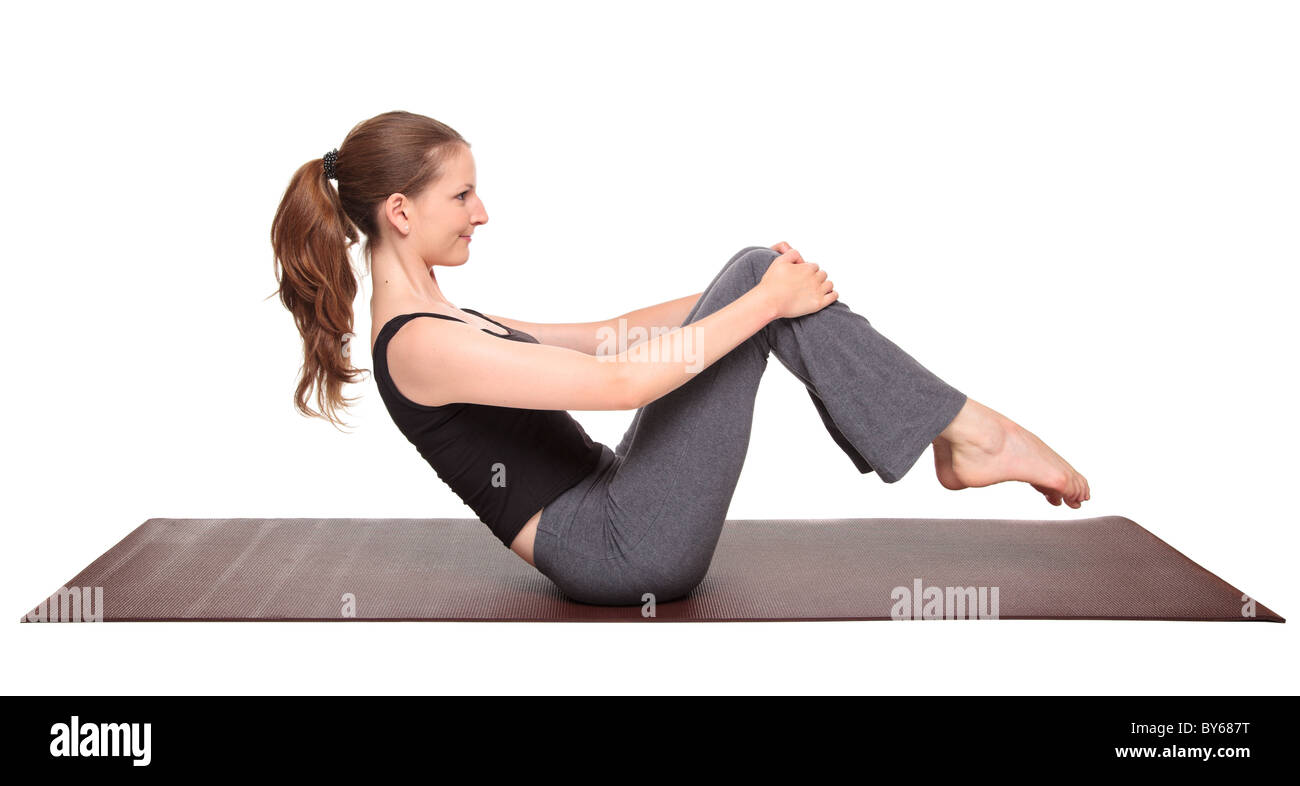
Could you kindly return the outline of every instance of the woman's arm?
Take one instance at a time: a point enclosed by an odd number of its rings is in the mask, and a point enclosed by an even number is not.
[[[592,356],[560,346],[501,340],[470,326],[445,320],[415,319],[402,326],[389,341],[387,360],[390,374],[400,393],[418,404],[437,406],[460,402],[540,410],[633,410],[683,384],[780,315],[776,301],[764,288],[753,290],[705,318],[672,332],[690,331],[691,335],[685,351],[673,352],[667,343],[674,334],[662,334],[615,355]],[[664,341],[663,352],[645,355],[647,346]]]
[[[608,336],[612,333],[621,339],[637,329],[636,336],[649,337],[682,325],[702,292],[625,313],[610,320],[576,323],[537,323],[486,314],[491,319],[534,336],[542,344],[565,347],[589,355],[596,355],[602,347],[608,346]],[[770,247],[780,254],[793,250],[787,242],[781,241]],[[628,344],[633,346],[640,341],[634,343],[628,340]],[[620,320],[626,320],[620,329]]]
[[[625,336],[638,327],[644,330],[634,335],[649,337],[657,331],[665,331],[680,326],[702,293],[691,295],[635,310],[609,320],[577,323],[536,323],[489,314],[484,315],[510,327],[532,334],[542,344],[565,347],[588,355],[595,355],[602,345],[608,346],[609,335]]]
[[[400,393],[420,404],[435,405],[462,402],[541,410],[593,410],[636,409],[681,386],[775,319],[797,317],[823,308],[839,296],[817,264],[804,264],[793,251],[775,258],[758,285],[706,317],[652,337],[615,355],[589,355],[563,347],[502,340],[465,324],[444,320],[416,319],[399,328],[389,341],[387,360],[390,373]]]
[[[650,306],[627,313],[612,321],[616,328],[619,319],[626,319],[628,328],[644,328],[647,333],[652,333],[656,328],[662,331],[681,326],[701,295],[700,291],[694,294]]]

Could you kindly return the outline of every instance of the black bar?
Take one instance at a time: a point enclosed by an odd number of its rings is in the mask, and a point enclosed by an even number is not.
[[[1183,775],[1192,771],[1239,772],[1245,767],[1287,767],[1296,753],[1295,697],[1069,697],[957,697],[873,696],[801,698],[622,697],[556,698],[405,696],[390,697],[176,696],[30,696],[6,698],[7,764],[36,766],[39,773],[96,774],[111,770],[132,777],[171,774],[339,773],[343,771],[397,772],[415,767],[432,779],[478,777],[496,778],[506,767],[539,777],[559,766],[586,769],[595,761],[621,760],[640,773],[682,771],[685,756],[753,764],[780,761],[843,765],[864,776],[886,765],[918,776],[937,767],[955,767],[968,773],[1142,773]],[[80,739],[130,733],[132,727],[100,724],[133,724],[140,750],[149,723],[148,765],[136,765],[144,756],[54,756],[51,745],[66,753],[75,715]]]

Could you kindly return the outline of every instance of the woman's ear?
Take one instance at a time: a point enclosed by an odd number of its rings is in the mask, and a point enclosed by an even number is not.
[[[394,193],[385,201],[383,210],[384,218],[395,231],[404,234],[409,231],[410,222],[408,213],[411,207],[410,202],[402,193]]]

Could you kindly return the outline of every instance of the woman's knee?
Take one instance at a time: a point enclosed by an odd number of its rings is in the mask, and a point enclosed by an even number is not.
[[[761,246],[746,246],[735,253],[728,261],[724,267],[728,267],[751,252],[764,250],[771,251],[771,249]],[[775,256],[775,252],[771,253]]]
[[[727,264],[727,267],[731,267],[738,263],[742,263],[750,265],[761,265],[764,272],[766,268],[779,254],[771,248],[760,246],[747,246],[736,253]]]
[[[716,275],[692,313],[691,322],[700,319],[739,297],[756,285],[777,254],[769,248],[758,246],[747,246],[733,255]]]
[[[736,253],[728,262],[720,274],[716,283],[723,291],[719,296],[727,295],[727,299],[732,299],[756,286],[778,254],[770,248],[758,246],[749,246]]]

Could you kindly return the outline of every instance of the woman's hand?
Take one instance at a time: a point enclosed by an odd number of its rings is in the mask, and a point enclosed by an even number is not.
[[[779,318],[793,318],[818,311],[839,298],[825,271],[821,271],[818,265],[806,262],[796,250],[781,242],[773,247],[781,254],[772,262],[758,285],[769,294],[776,306]]]

